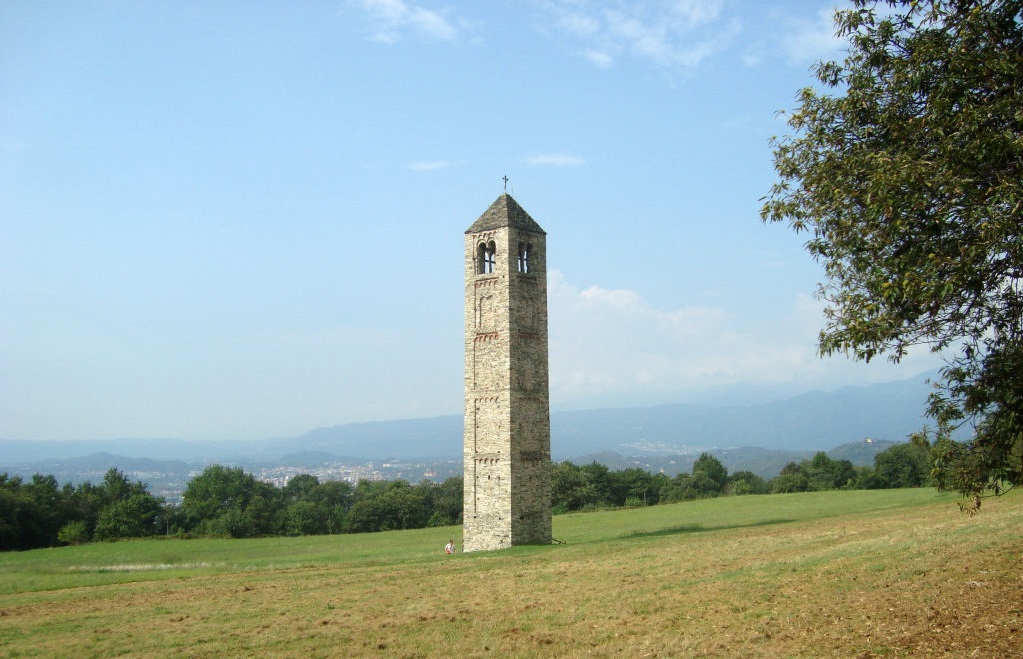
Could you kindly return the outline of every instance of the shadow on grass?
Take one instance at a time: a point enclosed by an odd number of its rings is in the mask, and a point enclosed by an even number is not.
[[[622,534],[619,538],[633,538],[656,537],[684,534],[727,530],[731,529],[750,528],[790,523],[796,521],[792,519],[771,519],[745,524],[726,525],[716,526],[712,525],[690,524],[660,529],[653,531],[638,531]]]

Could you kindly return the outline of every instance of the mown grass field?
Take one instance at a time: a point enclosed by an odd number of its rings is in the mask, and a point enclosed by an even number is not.
[[[164,540],[123,542],[0,554],[0,655],[11,657],[236,657],[697,657],[774,657],[1023,656],[1023,494],[986,502],[978,517],[960,515],[954,499],[925,489],[734,497],[634,510],[555,516],[554,535],[565,544],[446,556],[441,549],[457,528],[359,535],[250,540]]]

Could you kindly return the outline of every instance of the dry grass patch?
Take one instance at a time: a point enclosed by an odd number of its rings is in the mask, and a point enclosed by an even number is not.
[[[737,524],[706,532],[684,518],[657,528],[642,520],[638,531],[551,547],[533,547],[447,557],[440,553],[441,542],[427,557],[379,564],[355,562],[282,569],[245,570],[11,594],[0,597],[0,645],[7,656],[65,656],[72,647],[76,656],[434,657],[439,656],[498,657],[563,656],[633,657],[722,656],[773,657],[1019,656],[1023,641],[1023,497],[996,500],[978,518],[961,517],[949,500],[791,522]],[[593,513],[570,523],[614,526],[625,519]],[[777,499],[778,504],[799,506],[799,497]],[[693,509],[683,504],[674,509],[680,518]],[[581,526],[577,537],[600,534]],[[716,507],[707,504],[700,514],[712,515]]]

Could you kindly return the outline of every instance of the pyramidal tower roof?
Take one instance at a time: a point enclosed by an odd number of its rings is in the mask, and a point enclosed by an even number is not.
[[[469,228],[466,232],[468,234],[508,227],[512,227],[536,233],[545,234],[545,232],[531,216],[507,193],[502,193],[491,205]]]

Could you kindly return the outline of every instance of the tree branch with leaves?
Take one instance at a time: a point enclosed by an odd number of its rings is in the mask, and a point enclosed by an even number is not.
[[[771,140],[778,180],[763,201],[762,220],[788,223],[796,232],[808,234],[806,250],[825,267],[818,293],[825,302],[825,325],[818,338],[821,356],[841,353],[866,362],[883,355],[898,363],[914,345],[946,354],[947,363],[927,410],[939,428],[933,450],[934,479],[940,488],[960,491],[974,511],[982,497],[1023,482],[1023,184],[1023,3],[1019,0],[854,0],[852,8],[836,12],[836,32],[849,43],[845,61],[820,62],[814,69],[819,85],[801,90],[798,107],[788,116],[792,135]],[[963,426],[972,429],[973,438],[962,444],[951,439],[952,433]]]

